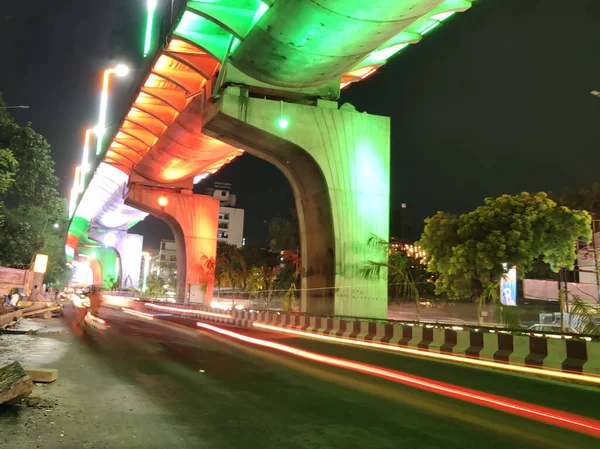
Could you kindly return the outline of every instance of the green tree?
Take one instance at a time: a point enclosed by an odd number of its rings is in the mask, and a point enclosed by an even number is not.
[[[6,209],[6,216],[0,232],[0,265],[23,269],[29,267],[37,253],[48,254],[49,262],[45,279],[46,283],[54,285],[63,285],[66,281],[65,277],[67,273],[65,264],[64,243],[68,221],[65,200],[56,198],[54,202],[54,209],[50,215],[44,207],[20,205],[16,208]]]
[[[419,307],[421,295],[414,276],[415,269],[414,264],[417,263],[414,259],[407,256],[404,252],[394,249],[389,242],[379,237],[372,235],[367,242],[369,246],[379,250],[380,256],[378,260],[370,260],[365,262],[360,271],[362,276],[366,279],[376,279],[387,278],[392,290],[396,292],[401,296],[407,299],[414,300],[416,309],[417,321],[421,320]]]
[[[559,206],[544,193],[530,194],[525,192],[517,195],[503,195],[497,198],[487,198],[484,205],[471,212],[459,216],[451,215],[440,212],[425,221],[426,225],[419,243],[425,251],[429,271],[437,274],[436,293],[446,295],[450,300],[470,298],[475,300],[487,295],[504,273],[503,263],[516,266],[522,272],[531,271],[535,261],[541,258],[555,274],[562,268],[573,269],[576,256],[576,244],[578,237],[587,242],[591,241],[590,217],[588,213]]]
[[[571,209],[584,210],[593,215],[596,219],[600,219],[600,182],[595,182],[589,187],[585,187],[577,190],[570,188],[566,188],[558,194],[551,194],[551,197],[559,204],[571,208]]]
[[[2,224],[4,217],[4,203],[1,197],[6,194],[13,183],[15,178],[18,163],[13,154],[9,149],[0,148],[0,224]]]
[[[238,285],[244,289],[247,277],[247,268],[245,260],[239,248],[234,245],[229,244],[219,243],[217,250],[217,261],[215,271],[215,277],[219,276],[220,282],[228,284],[232,288],[232,292]]]
[[[266,265],[274,265],[278,263],[278,259],[279,255],[271,252],[257,245],[251,244],[253,245],[247,245],[238,250],[245,261],[245,262],[248,267]]]
[[[0,243],[0,265],[18,268],[27,268],[31,263],[36,253],[41,252],[49,255],[49,265],[45,281],[50,284],[57,284],[63,282],[66,274],[64,250],[64,240],[68,222],[66,200],[60,198],[57,190],[58,179],[54,173],[54,162],[51,157],[49,144],[44,137],[34,131],[29,124],[23,127],[17,124],[6,111],[0,110],[0,219]],[[0,95],[0,105],[3,103]]]
[[[295,221],[281,217],[274,217],[269,220],[268,225],[268,232],[270,243],[275,247],[271,249],[284,250],[296,251],[299,247],[299,240],[298,236],[299,230],[297,220]]]
[[[166,294],[166,290],[164,287],[164,281],[160,277],[155,274],[152,274],[147,277],[146,284],[146,291],[141,293],[142,298],[155,298],[162,297]]]
[[[15,175],[15,181],[9,190],[9,195],[18,199],[19,204],[49,208],[58,196],[57,188],[58,184],[58,178],[54,173],[55,164],[51,157],[50,146],[44,137],[34,131],[29,124],[24,127],[20,127],[14,123],[8,126],[11,132],[1,133],[6,140],[0,138],[0,145],[8,145],[18,163],[18,168]]]

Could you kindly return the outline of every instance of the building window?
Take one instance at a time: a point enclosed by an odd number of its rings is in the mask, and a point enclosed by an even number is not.
[[[160,260],[165,260],[165,255],[161,255],[160,258]]]
[[[218,224],[218,228],[223,229],[228,229],[229,225],[227,222],[219,222]]]
[[[222,238],[227,239],[228,237],[228,232],[220,231],[218,233],[218,238]]]
[[[227,196],[227,192],[226,191],[222,191],[221,194],[222,197],[226,197]]]
[[[171,261],[176,261],[177,259],[176,255],[171,255],[170,258]]]
[[[166,242],[162,242],[162,249],[166,249]]]

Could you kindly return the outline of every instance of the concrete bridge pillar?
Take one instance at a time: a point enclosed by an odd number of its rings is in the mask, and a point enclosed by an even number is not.
[[[119,279],[120,275],[120,265],[118,253],[112,248],[103,247],[101,244],[95,245],[90,244],[85,246],[80,246],[77,253],[84,256],[83,261],[88,263],[93,273],[93,284],[98,287],[109,288],[114,280]]]
[[[133,287],[139,290],[140,286],[140,274],[142,257],[143,241],[143,235],[120,233],[117,237],[114,247],[119,254],[121,265],[121,286],[123,289]]]
[[[219,204],[219,199],[207,196],[194,194],[191,190],[180,188],[168,188],[145,185],[133,182],[129,186],[125,199],[125,203],[160,218],[168,224],[173,231],[177,245],[178,258],[177,263],[177,300],[184,302],[202,302],[209,305],[212,301],[212,296],[214,285],[214,267],[216,256]]]
[[[237,87],[227,87],[219,100],[208,110],[203,132],[270,162],[282,170],[290,182],[294,192],[300,225],[301,245],[303,264],[302,286],[303,290],[302,309],[308,312],[382,318],[387,317],[387,280],[364,280],[359,271],[367,260],[379,260],[386,257],[366,244],[372,234],[385,239],[389,238],[390,134],[389,118],[356,112],[352,106],[346,105],[338,109],[337,102],[318,100],[315,105],[283,102],[250,97],[247,90]]]
[[[143,242],[143,235],[135,234],[129,234],[126,229],[99,230],[92,225],[88,234],[90,238],[96,241],[101,245],[114,249],[117,253],[119,259],[120,269],[120,286],[124,289],[133,287],[139,290],[140,286],[140,276]]]

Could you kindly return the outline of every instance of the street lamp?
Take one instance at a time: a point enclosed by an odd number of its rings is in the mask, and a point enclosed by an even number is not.
[[[596,90],[593,90],[589,93],[592,95],[598,98],[600,98],[600,91]]]
[[[106,130],[106,121],[108,101],[108,93],[110,77],[111,74],[115,74],[119,77],[125,77],[129,72],[128,67],[122,64],[120,64],[112,68],[107,69],[104,71],[100,105],[99,121],[95,132],[97,136],[96,156],[100,154],[102,149],[102,139]]]
[[[29,106],[25,105],[19,105],[15,106],[0,106],[0,109],[29,109]]]

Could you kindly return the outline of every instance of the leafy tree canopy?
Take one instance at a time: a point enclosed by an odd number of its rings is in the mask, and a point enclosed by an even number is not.
[[[552,201],[546,193],[530,194],[525,192],[517,195],[503,195],[497,198],[487,198],[484,205],[471,212],[458,216],[440,212],[425,221],[425,228],[419,243],[425,251],[430,272],[437,273],[436,293],[446,295],[451,299],[475,298],[503,275],[503,263],[516,266],[523,272],[531,271],[535,261],[541,258],[555,273],[562,267],[573,269],[576,256],[576,242],[579,237],[586,242],[591,241],[590,216],[586,211],[571,210]]]
[[[593,215],[594,219],[600,219],[600,182],[595,182],[589,187],[582,188],[578,190],[567,188],[558,194],[551,194],[551,197],[559,204],[573,209],[584,210]]]
[[[0,197],[6,194],[13,183],[18,165],[18,163],[10,149],[0,148]],[[0,224],[2,224],[4,217],[4,203],[0,198]]]
[[[269,229],[268,233],[271,244],[275,246],[273,249],[282,250],[297,250],[299,247],[299,231],[297,219],[294,215],[291,219],[280,217],[271,218],[268,222],[268,227]]]
[[[38,251],[49,255],[49,266],[46,278],[46,283],[57,283],[63,280],[65,272],[64,239],[68,224],[66,200],[60,197],[57,190],[58,179],[54,172],[54,163],[50,154],[50,147],[45,138],[33,130],[30,124],[23,126],[18,125],[5,110],[0,109],[0,265],[18,268],[27,268]],[[0,105],[4,104],[0,94]]]

